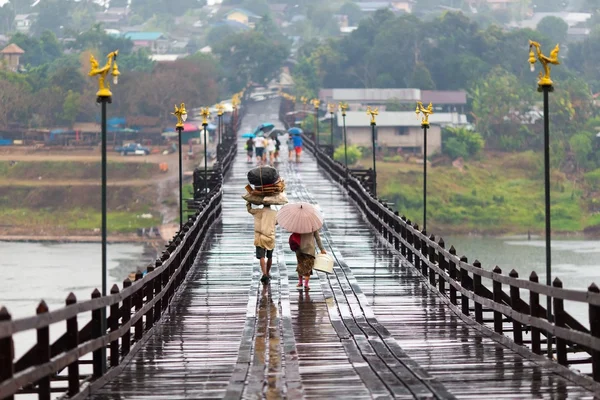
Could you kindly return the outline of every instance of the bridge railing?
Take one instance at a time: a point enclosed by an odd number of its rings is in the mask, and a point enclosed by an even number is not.
[[[494,330],[496,338],[518,351],[526,347],[538,355],[548,352],[548,332],[551,338],[553,360],[564,366],[575,366],[582,369],[587,368],[590,372],[585,374],[600,383],[600,289],[592,283],[586,291],[564,289],[559,277],[555,279],[552,286],[540,284],[536,273],[532,272],[527,279],[520,279],[518,273],[513,268],[506,276],[498,266],[491,271],[483,269],[479,260],[469,264],[467,256],[458,256],[455,247],[448,248],[443,238],[421,231],[417,225],[392,210],[388,204],[377,198],[363,186],[362,180],[343,165],[333,160],[320,150],[310,138],[305,136],[304,141],[306,148],[314,153],[318,163],[334,180],[344,188],[373,228],[397,251],[409,262],[422,273],[430,285],[442,294],[442,299],[465,318]],[[586,304],[589,314],[589,329],[564,310],[566,301]],[[551,320],[547,319],[546,308],[542,305],[549,296],[552,302],[553,314]],[[600,387],[586,379],[596,390]]]
[[[72,292],[66,298],[65,307],[51,312],[44,301],[38,305],[35,316],[13,320],[5,307],[0,308],[0,399],[13,399],[16,394],[37,393],[39,399],[50,399],[52,394],[61,393],[63,397],[75,399],[85,398],[94,390],[119,373],[123,367],[150,335],[156,324],[169,310],[170,305],[192,266],[196,257],[207,237],[208,231],[221,215],[222,188],[223,176],[230,169],[237,146],[230,146],[215,170],[213,185],[209,193],[196,203],[197,209],[173,239],[168,243],[167,248],[153,266],[148,267],[146,275],[138,272],[134,282],[125,279],[121,288],[114,284],[109,295],[103,297],[97,289],[91,293],[91,299],[80,303]],[[28,331],[36,331],[36,344],[15,362],[14,335]],[[50,342],[50,327],[63,324],[67,330],[55,342]],[[80,367],[91,363],[91,370],[84,374]],[[82,318],[87,321],[83,327],[79,326]]]

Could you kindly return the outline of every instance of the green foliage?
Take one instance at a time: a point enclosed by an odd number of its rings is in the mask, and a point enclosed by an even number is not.
[[[347,159],[348,165],[352,165],[362,158],[362,153],[360,149],[355,145],[350,145],[352,146],[347,146]],[[345,162],[345,153],[344,146],[342,145],[335,149],[334,154],[334,160],[343,163]]]
[[[62,120],[69,125],[73,124],[79,112],[80,94],[76,93],[71,90],[69,90],[67,94],[63,103],[63,111]]]
[[[433,81],[430,73],[426,66],[420,63],[414,67],[409,83],[409,87],[418,88],[422,90],[435,90],[435,84]]]
[[[442,140],[443,152],[448,155],[453,159],[461,157],[464,158],[471,158],[479,154],[479,152],[483,149],[485,142],[480,134],[472,131],[466,128],[461,127],[459,128],[445,128],[442,133]]]
[[[349,26],[355,26],[363,19],[364,15],[359,6],[355,3],[351,1],[347,1],[339,8],[338,14],[347,15],[348,19]]]
[[[54,34],[49,31],[44,31],[38,39],[21,33],[15,33],[11,38],[11,43],[14,43],[23,49],[26,53],[21,57],[20,61],[22,65],[38,66],[43,64],[52,62],[62,56],[63,50],[61,45]]]
[[[584,177],[585,179],[585,183],[591,186],[592,189],[596,191],[600,190],[600,169],[595,169],[595,170],[585,173]]]
[[[310,114],[306,117],[305,117],[301,124],[301,127],[303,131],[308,132],[315,132],[316,125],[315,124],[315,120],[314,115]]]
[[[592,142],[594,134],[584,133],[577,133],[569,139],[569,145],[571,150],[574,154],[575,159],[577,163],[580,168],[586,168],[590,163],[589,158],[592,153],[593,149]]]
[[[546,16],[537,24],[536,30],[545,36],[548,40],[548,45],[562,44],[566,42],[567,37],[568,25],[562,18],[553,16]]]

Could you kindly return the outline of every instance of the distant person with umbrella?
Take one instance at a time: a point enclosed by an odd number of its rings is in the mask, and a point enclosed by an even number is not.
[[[257,162],[260,166],[263,163],[265,146],[265,141],[264,137],[260,136],[257,136],[254,140],[255,155],[256,155]]]
[[[303,286],[306,291],[310,291],[309,282],[315,261],[316,249],[317,245],[322,255],[326,253],[319,234],[319,230],[323,224],[323,217],[319,210],[309,203],[301,202],[287,204],[281,208],[277,214],[277,223],[288,231],[293,232],[289,239],[290,247],[296,253],[297,263],[297,271],[299,280],[297,287],[301,289]]]
[[[272,264],[272,260],[273,250],[275,246],[275,231],[277,212],[268,205],[265,205],[261,208],[253,209],[251,203],[247,202],[247,211],[254,216],[254,227],[255,235],[254,244],[256,248],[256,258],[259,259],[262,273],[261,282],[265,285],[270,279],[270,271]]]
[[[292,135],[293,144],[296,155],[296,162],[299,162],[301,153],[302,152],[303,140],[301,136],[302,132],[301,128],[297,128],[293,127],[295,128],[291,128],[287,131]]]

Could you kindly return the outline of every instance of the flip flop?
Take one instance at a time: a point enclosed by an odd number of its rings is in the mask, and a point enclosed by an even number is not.
[[[310,287],[308,286],[306,286],[304,287],[305,291],[310,291]]]

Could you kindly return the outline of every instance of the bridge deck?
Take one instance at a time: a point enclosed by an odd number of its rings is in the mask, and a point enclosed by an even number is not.
[[[286,244],[288,235],[279,228],[271,284],[265,287],[259,283],[259,266],[253,255],[253,222],[240,197],[246,182],[247,163],[243,143],[239,142],[240,150],[226,185],[222,223],[213,229],[213,239],[198,258],[185,289],[169,317],[120,375],[91,397],[95,400],[113,399],[288,398],[483,398],[594,398],[594,394],[576,385],[544,364],[538,364],[508,349],[465,324],[430,290],[416,271],[381,243],[360,217],[348,199],[318,169],[310,155],[304,153],[302,164],[288,164],[284,154],[279,169],[287,184],[290,201],[307,201],[320,204],[327,222],[323,230],[324,244],[336,260],[335,275],[313,275],[311,292],[296,291],[295,257]],[[259,105],[263,115],[251,109],[243,123],[244,131],[277,116],[277,104],[272,101]]]

